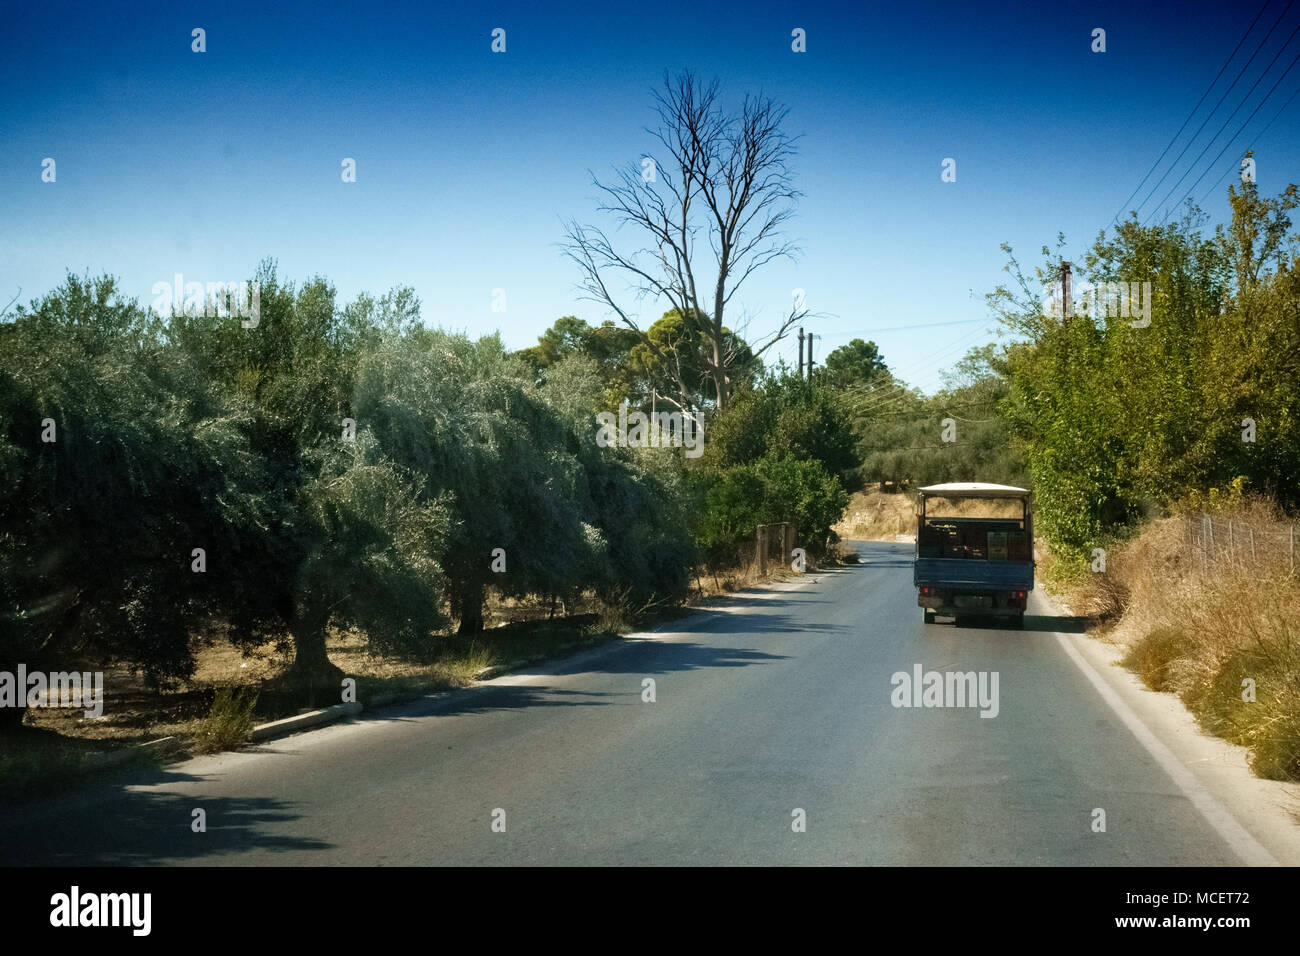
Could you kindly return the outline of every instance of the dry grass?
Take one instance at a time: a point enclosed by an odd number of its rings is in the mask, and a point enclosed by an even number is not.
[[[1125,661],[1151,688],[1178,693],[1205,730],[1250,748],[1250,764],[1261,777],[1300,780],[1300,577],[1290,569],[1288,523],[1267,501],[1249,500],[1215,515],[1222,528],[1233,521],[1235,547],[1229,552],[1226,540],[1217,540],[1215,557],[1200,545],[1200,525],[1184,516],[1157,520],[1146,525],[1136,537],[1108,551],[1106,573],[1090,574],[1071,591],[1073,611],[1102,618],[1110,623],[1108,638],[1126,649]],[[1255,552],[1252,560],[1245,528],[1255,531]],[[1256,699],[1245,699],[1252,681]]]
[[[1023,503],[1017,499],[993,498],[985,499],[932,497],[927,500],[926,511],[928,517],[962,517],[1007,518],[1020,519],[1023,515]]]
[[[123,668],[105,669],[105,712],[100,718],[87,718],[76,708],[33,709],[26,716],[27,727],[74,742],[89,753],[115,750],[167,736],[178,737],[184,750],[209,751],[234,745],[245,723],[242,711],[253,724],[296,712],[277,708],[275,694],[266,693],[254,710],[250,700],[280,677],[292,662],[292,651],[275,641],[243,651],[223,640],[195,643],[196,669],[192,679],[160,692],[149,687],[139,674]],[[469,685],[486,666],[535,658],[572,643],[598,640],[603,633],[591,615],[554,621],[538,620],[502,624],[473,637],[443,636],[432,659],[418,660],[372,654],[363,634],[356,631],[332,631],[326,642],[330,660],[357,683],[359,699],[364,701],[378,695],[412,696]],[[83,669],[96,669],[88,661]]]
[[[689,606],[767,583],[786,580],[799,576],[791,568],[789,562],[782,560],[774,550],[768,560],[766,573],[760,573],[758,564],[752,560],[739,565],[714,571],[698,570],[696,577],[696,587],[687,603]],[[807,566],[809,570],[816,570],[816,563],[809,557]]]
[[[914,499],[906,493],[884,493],[874,489],[864,492],[857,492],[852,495],[844,516],[833,528],[842,540],[897,540],[899,535],[911,535],[915,533],[916,524]]]
[[[875,540],[894,541],[913,538],[916,531],[916,501],[911,493],[883,493],[873,488],[852,495],[844,516],[833,528],[842,540]],[[1022,517],[1022,506],[1017,499],[978,499],[960,498],[952,500],[936,496],[928,500],[927,511],[928,516],[1010,518]]]

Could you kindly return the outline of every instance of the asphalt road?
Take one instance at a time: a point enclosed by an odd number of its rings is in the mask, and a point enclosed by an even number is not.
[[[911,586],[910,544],[858,544],[866,564],[816,574],[798,584],[741,597],[725,610],[691,614],[651,637],[615,642],[573,659],[443,696],[368,713],[355,720],[237,753],[200,758],[108,782],[6,816],[0,824],[0,861],[6,864],[393,865],[464,864],[893,864],[1235,865],[1243,861],[1073,663],[1055,633],[1079,629],[1073,621],[1047,616],[1036,592],[1023,631],[924,623]],[[979,707],[894,707],[892,674],[925,670],[998,674],[997,716],[981,718]],[[206,812],[207,832],[191,831],[193,809]],[[1093,832],[1094,808],[1105,810],[1106,832]],[[655,702],[642,701],[645,677],[655,680]],[[496,809],[504,811],[505,833],[492,830]],[[804,810],[806,830],[794,832],[795,809]]]

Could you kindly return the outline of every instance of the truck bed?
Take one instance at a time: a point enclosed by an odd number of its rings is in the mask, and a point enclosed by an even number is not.
[[[1005,486],[971,485],[969,489],[959,484],[952,488],[959,498],[954,507],[946,485],[925,487],[919,502],[914,574],[918,605],[925,610],[925,623],[932,624],[938,614],[958,618],[973,616],[1009,619],[1013,628],[1023,625],[1028,594],[1034,585],[1032,518],[1026,490]],[[970,507],[960,502],[962,497],[1000,499]],[[971,511],[986,513],[972,516]]]
[[[956,558],[929,558],[917,557],[914,563],[914,584],[919,587],[924,586],[948,589],[961,588],[1000,590],[1032,590],[1034,582],[1034,565],[1032,561],[976,560]]]

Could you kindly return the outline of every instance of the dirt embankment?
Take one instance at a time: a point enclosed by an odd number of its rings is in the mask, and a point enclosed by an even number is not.
[[[869,491],[854,493],[842,519],[832,527],[841,540],[912,540],[915,534],[916,522],[914,501],[910,495],[904,492],[886,493],[873,489]]]

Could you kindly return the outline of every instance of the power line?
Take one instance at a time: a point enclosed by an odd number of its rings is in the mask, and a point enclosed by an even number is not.
[[[985,322],[985,319],[972,319],[955,321],[869,329],[860,329],[834,332],[834,336],[851,336],[876,333],[940,327]]]
[[[1177,189],[1181,183],[1194,168],[1237,113],[1245,104],[1254,90],[1268,73],[1295,36],[1297,32],[1300,32],[1300,23],[1296,27],[1274,56],[1273,60],[1269,64],[1259,76],[1238,105],[1228,117],[1220,128],[1215,134],[1207,143],[1200,153],[1180,178],[1152,212],[1148,214],[1147,219],[1143,219],[1143,225],[1157,213],[1159,209]],[[1271,94],[1272,90],[1256,108],[1256,113],[1263,104]],[[1197,183],[1204,177],[1205,173],[1202,173],[1202,177],[1198,178]],[[1165,216],[1161,221],[1168,218],[1169,212]],[[1286,72],[1291,71],[1289,66]],[[1272,89],[1276,89],[1276,83]],[[1225,145],[1224,152],[1228,146]],[[1253,118],[1254,113],[1250,114]],[[1196,184],[1193,184],[1193,190]]]
[[[971,339],[996,327],[996,320],[976,319],[898,327],[899,330],[981,323],[982,327],[957,338],[938,350],[914,362],[888,370],[891,376],[900,380],[924,369],[930,368],[962,349]],[[864,409],[855,409],[855,411],[873,410],[894,405],[912,395],[912,389],[904,384],[895,382],[866,397],[877,399]],[[839,335],[854,335],[882,331],[886,329],[867,329],[835,333]]]
[[[912,376],[923,369],[932,367],[957,352],[975,335],[988,330],[992,326],[987,326],[958,340],[945,349],[933,354],[922,361],[900,369],[894,374],[901,379],[905,376]],[[892,396],[887,390],[876,401],[859,408],[859,412],[870,413],[882,408],[889,407],[914,396],[913,389],[903,384],[896,384],[889,387],[894,390]]]
[[[1232,144],[1241,134],[1263,105],[1300,60],[1300,54],[1297,55],[1291,63],[1243,124],[1206,169],[1202,173],[1200,177],[1189,187],[1189,194],[1199,183],[1210,171]],[[1166,213],[1166,217],[1160,221],[1162,225],[1171,213]],[[1296,30],[1300,30],[1299,25]]]
[[[890,371],[894,376],[903,377],[933,366],[939,358],[946,356],[959,349],[971,339],[993,328],[996,320],[990,321],[985,318],[983,326],[953,340],[943,347],[918,360]]]
[[[1164,150],[1147,172],[1128,198],[1124,201],[1112,219],[1112,223],[1116,222],[1126,206],[1142,187],[1163,159],[1218,81],[1272,0],[1266,0],[1225,62]]]
[[[1297,89],[1263,129],[1255,135],[1254,139],[1257,143],[1273,124],[1290,105],[1300,93],[1300,86]],[[1235,164],[1226,168],[1219,178],[1201,199],[1200,203],[1204,203],[1228,174],[1240,168]]]
[[[1221,105],[1235,87],[1293,5],[1294,0],[1290,0],[1286,7],[1229,86],[1171,165],[1152,188],[1134,212],[1140,212],[1154,193],[1178,164]]]
[[[977,319],[938,323],[932,323],[916,326],[902,326],[895,329],[902,330],[980,323],[984,323],[984,328],[976,330],[955,340],[947,346],[926,356],[920,360],[897,368],[886,368],[892,377],[901,378],[906,375],[912,375],[935,364],[940,358],[948,356],[974,336],[992,328],[993,324],[987,319]],[[910,388],[903,384],[895,383],[882,388],[876,397],[884,397],[886,403],[893,403],[888,397],[893,394],[900,400],[910,393]],[[871,332],[888,331],[893,329],[877,329],[873,330],[857,330],[835,333],[839,335],[871,334]]]
[[[994,327],[994,322],[990,322],[983,327],[957,339],[947,347],[927,357],[918,363],[913,363],[896,371],[891,370],[891,374],[900,377],[914,374],[921,369],[933,366],[940,358],[945,357],[960,349],[974,336],[990,330]],[[883,391],[883,396],[876,401],[854,410],[860,413],[872,413],[882,408],[889,407],[913,395],[912,390],[904,385],[896,384]],[[893,389],[895,393],[891,396],[889,389]]]

